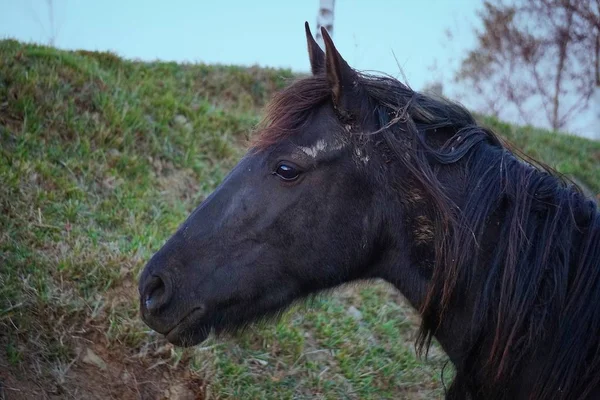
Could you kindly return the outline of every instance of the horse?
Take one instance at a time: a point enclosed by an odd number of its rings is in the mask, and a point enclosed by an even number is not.
[[[273,95],[246,153],[215,190],[187,218],[145,266],[139,279],[140,311],[144,323],[175,345],[185,347],[201,343],[212,333],[234,332],[257,320],[273,316],[297,302],[349,282],[382,279],[394,285],[420,315],[419,335],[414,343],[419,355],[426,354],[435,337],[455,367],[455,376],[445,395],[446,399],[600,399],[600,215],[597,204],[556,171],[519,152],[491,130],[480,125],[464,107],[441,96],[420,93],[386,74],[367,74],[353,69],[340,55],[327,31],[322,29],[325,51],[318,46],[305,22],[310,72]]]

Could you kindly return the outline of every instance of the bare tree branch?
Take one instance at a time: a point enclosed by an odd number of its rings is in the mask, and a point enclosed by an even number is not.
[[[465,57],[455,80],[468,84],[475,92],[480,94],[492,89],[495,96],[506,101],[506,105],[515,109],[522,120],[527,123],[538,116],[540,109],[544,110],[549,125],[556,129],[563,128],[581,112],[585,110],[594,92],[594,87],[600,85],[600,0],[502,0],[495,2],[485,0],[483,10],[479,14],[484,29],[477,33],[478,46]],[[503,102],[490,103],[486,100],[487,112],[497,112],[496,105]]]

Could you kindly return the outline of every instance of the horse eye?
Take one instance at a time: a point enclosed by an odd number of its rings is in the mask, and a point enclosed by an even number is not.
[[[300,174],[300,171],[295,167],[291,165],[287,164],[279,164],[277,168],[274,173],[280,178],[283,180],[288,181],[292,181],[296,179],[297,179]]]

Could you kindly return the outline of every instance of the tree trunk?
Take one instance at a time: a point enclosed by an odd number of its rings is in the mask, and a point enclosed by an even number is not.
[[[53,0],[47,0],[48,14],[49,18],[50,28],[49,47],[50,46],[54,47],[56,42],[56,32],[54,24],[54,15]]]
[[[324,27],[333,38],[334,7],[335,0],[320,0],[320,6],[317,18],[316,37],[316,41],[323,50],[325,47],[321,32],[321,27]]]
[[[595,86],[591,101],[590,108],[591,108],[593,117],[591,123],[591,136],[593,139],[600,140],[600,28],[599,28],[596,35],[595,58]]]
[[[562,95],[561,90],[561,84],[563,80],[563,74],[567,57],[567,48],[570,43],[571,30],[574,12],[571,9],[567,14],[567,22],[565,27],[559,28],[559,32],[557,32],[558,39],[558,56],[553,101],[552,129],[556,131],[563,127],[563,122],[560,116],[560,99]]]
[[[592,83],[594,87],[588,104],[589,116],[585,121],[586,125],[584,129],[583,136],[600,141],[600,27],[598,27],[596,32],[594,70],[594,79]]]
[[[590,103],[590,107],[592,118],[588,127],[589,132],[588,137],[600,141],[600,85],[596,85],[594,89]]]

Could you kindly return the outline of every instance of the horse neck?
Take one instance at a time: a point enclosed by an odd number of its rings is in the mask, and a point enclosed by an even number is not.
[[[386,227],[387,242],[392,244],[386,257],[382,258],[381,264],[375,268],[379,276],[394,285],[411,305],[415,309],[420,311],[425,303],[430,285],[435,261],[434,249],[435,245],[434,237],[436,224],[433,199],[429,198],[427,191],[412,182],[400,184],[402,191],[386,192],[380,204],[387,204]],[[464,327],[470,323],[471,308],[468,304],[450,311],[437,331],[435,337],[453,362],[457,362],[461,354],[461,337],[465,331]],[[461,176],[459,164],[443,167],[439,172],[439,179],[444,183],[453,183],[444,186],[450,189],[442,193],[458,205],[464,203],[463,194],[455,188],[464,186],[464,182],[458,182]],[[390,169],[390,175],[399,175],[403,172]]]
[[[584,248],[587,259],[572,259],[569,264],[560,265],[560,257],[549,267],[562,271],[575,268],[575,279],[581,273],[593,280],[597,274],[593,267],[600,259],[600,216],[591,202],[561,186],[557,179],[518,160],[501,149],[496,147],[486,149],[469,160],[468,173],[461,172],[461,164],[442,166],[438,176],[446,196],[460,209],[458,219],[464,218],[467,229],[449,240],[464,253],[468,253],[454,271],[443,265],[436,266],[444,279],[462,274],[453,290],[456,295],[435,332],[435,336],[455,365],[462,369],[480,365],[493,348],[494,328],[486,316],[496,306],[492,291],[484,290],[486,281],[490,279],[490,266],[495,263],[500,270],[506,270],[513,277],[498,283],[504,292],[519,293],[520,284],[529,275],[543,283],[542,257],[563,246],[577,256]],[[418,227],[423,221],[422,215],[431,216],[436,214],[424,212],[433,200],[424,196],[423,204],[409,206],[402,221],[394,221],[395,226],[405,226],[404,232],[397,234],[396,241],[406,243],[398,247],[410,255],[406,257],[398,256],[398,263],[390,280],[403,294],[416,309],[421,310],[426,301],[433,273],[411,256],[418,248]],[[509,356],[509,362],[513,361],[532,379],[542,375],[527,358],[521,358],[519,354]],[[503,314],[502,319],[507,325],[522,324],[522,330],[532,335],[537,332],[534,322],[521,322],[516,314]],[[545,358],[546,354],[533,342],[524,346],[523,354]],[[540,217],[549,223],[561,217],[564,225],[557,225],[551,235],[544,230]],[[534,266],[524,262],[525,254],[535,255],[539,265]],[[515,376],[515,385],[534,385],[525,378]],[[592,303],[598,296],[589,290],[581,293]],[[496,358],[486,369],[481,376],[496,371]],[[504,235],[510,221],[522,230],[509,230],[510,236]],[[534,296],[528,300],[528,309],[538,306]],[[549,320],[543,320],[536,314],[539,323],[550,326]],[[514,309],[514,303],[505,303],[504,308]],[[552,296],[551,301],[558,306],[561,302]],[[431,254],[424,253],[428,262],[432,262]],[[453,236],[457,231],[452,230],[446,233]],[[476,237],[476,242],[470,242],[470,237]],[[501,333],[500,341],[508,337]],[[511,371],[502,376],[513,376]],[[565,280],[560,285],[567,285],[569,281]],[[558,240],[564,236],[568,242]],[[501,346],[508,346],[507,342],[501,342]],[[459,192],[451,188],[463,188]],[[551,246],[549,241],[558,241]],[[581,278],[583,288],[585,278]],[[472,355],[477,359],[466,358]]]

